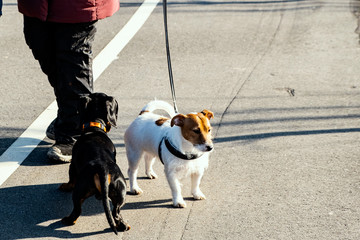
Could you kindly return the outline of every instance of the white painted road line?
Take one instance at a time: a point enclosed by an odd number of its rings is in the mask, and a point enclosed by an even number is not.
[[[141,6],[128,22],[122,29],[108,44],[98,55],[93,62],[94,67],[93,72],[94,79],[97,79],[106,68],[110,65],[112,61],[116,60],[118,55],[127,44],[134,36],[139,30],[146,21],[160,0],[145,0]]]
[[[46,136],[46,128],[57,115],[57,105],[55,100],[24,132],[0,157],[0,187],[7,179],[11,175]],[[105,69],[115,60],[116,60],[118,55],[127,44],[134,36],[146,21],[160,0],[145,0],[125,26],[121,30],[96,57],[93,62],[93,70],[94,82],[98,78]]]

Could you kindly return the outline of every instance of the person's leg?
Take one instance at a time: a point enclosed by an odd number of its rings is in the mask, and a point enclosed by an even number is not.
[[[56,80],[56,75],[55,46],[53,38],[54,34],[53,30],[54,30],[48,22],[44,22],[38,19],[24,16],[24,34],[26,42],[29,47],[32,51],[34,57],[39,63],[43,72],[46,74],[51,85],[54,87]],[[56,120],[55,118],[54,121],[47,127],[46,134],[49,139],[55,140],[54,124]]]
[[[56,69],[55,52],[55,48],[53,44],[53,32],[51,26],[46,22],[44,22],[38,19],[24,16],[24,34],[25,40],[27,44],[32,51],[34,57],[39,63],[42,70],[48,77],[49,82],[53,86],[56,79]]]
[[[27,44],[32,51],[34,57],[39,63],[42,70],[47,76],[50,83],[52,87],[55,87],[56,79],[56,69],[55,46],[53,38],[54,34],[54,30],[48,22],[44,22],[36,18],[24,16],[24,34],[25,40]],[[55,140],[54,125],[56,119],[47,127],[46,134],[50,139]]]
[[[92,45],[96,31],[95,22],[90,23],[81,23],[73,24],[53,23],[55,31],[54,35],[56,46],[56,81],[53,85],[58,106],[58,114],[54,126],[56,144],[48,151],[48,157],[53,160],[67,161],[71,161],[71,153],[72,147],[81,132],[81,123],[80,114],[84,106],[81,100],[82,97],[90,94],[93,90],[92,61]]]
[[[90,94],[93,90],[92,63],[92,44],[96,30],[95,26],[95,22],[88,23],[70,24],[43,22],[34,18],[24,17],[24,33],[26,42],[32,51],[35,58],[39,61],[42,71],[46,74],[51,85],[54,89],[58,106],[58,115],[54,123],[55,138],[56,142],[52,148],[48,151],[48,157],[53,160],[58,160],[67,162],[71,160],[71,151],[76,137],[81,133],[80,118],[79,111],[80,113],[82,108],[80,99],[82,96]]]
[[[94,21],[93,23],[62,24],[57,24],[55,30],[56,48],[57,81],[54,87],[59,109],[57,120],[55,123],[55,133],[56,141],[60,143],[73,143],[81,131],[80,121],[80,117],[79,113],[83,107],[80,100],[82,96],[90,94],[93,90],[92,59],[92,45],[96,30]]]

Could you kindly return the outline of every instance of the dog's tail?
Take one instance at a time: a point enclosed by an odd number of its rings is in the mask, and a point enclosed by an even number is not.
[[[116,228],[116,225],[112,216],[110,208],[109,191],[109,185],[111,181],[111,176],[105,169],[101,168],[103,170],[99,172],[99,173],[95,175],[95,184],[98,190],[101,192],[103,205],[106,217],[109,224],[111,228],[117,236],[118,232]],[[98,176],[98,180],[96,179]],[[100,186],[100,191],[99,189]]]
[[[164,101],[158,100],[154,100],[150,102],[142,109],[141,113],[148,112],[152,112],[156,110],[163,110],[167,112],[170,116],[171,118],[175,116],[176,114],[173,107],[168,103]]]

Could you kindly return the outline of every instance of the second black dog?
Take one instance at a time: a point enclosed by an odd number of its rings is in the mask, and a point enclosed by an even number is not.
[[[72,158],[69,171],[69,182],[61,185],[60,190],[65,191],[69,191],[73,190],[73,200],[74,208],[72,212],[69,216],[62,219],[62,223],[66,225],[74,225],[81,213],[81,206],[84,200],[90,196],[95,195],[97,199],[102,199],[105,212],[108,222],[112,230],[117,234],[117,231],[127,231],[131,227],[121,218],[120,209],[125,202],[126,188],[126,184],[125,179],[120,169],[116,163],[116,150],[114,145],[107,135],[112,126],[116,126],[118,107],[116,100],[112,97],[102,93],[92,93],[89,97],[85,97],[85,110],[82,114],[83,122],[83,133],[73,147]],[[110,208],[109,197],[113,205],[112,215]]]

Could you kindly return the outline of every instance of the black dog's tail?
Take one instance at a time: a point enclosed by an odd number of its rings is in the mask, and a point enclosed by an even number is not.
[[[109,185],[111,181],[111,176],[106,170],[102,168],[103,171],[102,171],[95,175],[95,184],[98,190],[101,192],[104,209],[107,220],[111,228],[114,232],[116,234],[118,234],[114,220],[112,216],[110,208],[109,193]],[[101,185],[99,187],[98,183],[99,184]],[[98,180],[96,179],[98,176]]]

